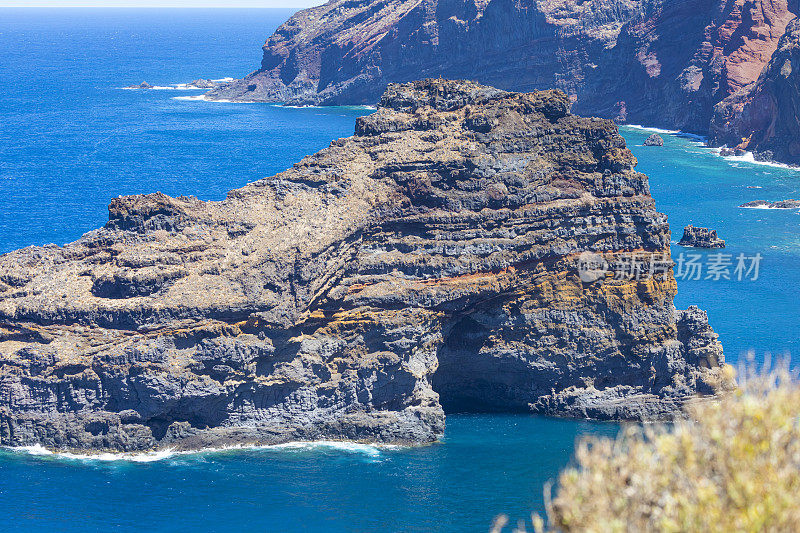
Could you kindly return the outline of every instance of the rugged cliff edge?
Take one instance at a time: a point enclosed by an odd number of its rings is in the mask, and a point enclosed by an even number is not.
[[[756,152],[758,159],[767,160],[773,159],[800,166],[800,19],[795,19],[788,25],[785,35],[781,38],[778,48],[756,82],[752,83],[724,100],[716,106],[711,128],[710,140],[715,144]]]
[[[156,194],[118,198],[111,203],[107,225],[66,246],[31,247],[0,256],[0,443],[80,450],[135,450],[274,443],[295,439],[349,439],[399,443],[431,442],[443,434],[445,411],[528,411],[557,415],[609,419],[666,417],[694,394],[711,392],[720,375],[721,347],[702,310],[675,311],[676,284],[671,269],[635,280],[608,274],[586,283],[579,274],[579,254],[590,250],[611,264],[636,252],[644,263],[670,249],[667,218],[655,210],[645,176],[633,170],[636,162],[612,121],[570,115],[568,96],[558,91],[512,94],[470,82],[429,80],[389,87],[375,113],[358,120],[354,137],[338,140],[284,172],[233,191],[220,203]]]
[[[332,0],[324,5],[297,12],[266,41],[261,68],[238,81],[211,92],[207,98],[240,101],[266,101],[299,104],[375,104],[388,83],[438,76],[471,79],[507,90],[562,89],[574,99],[575,112],[635,123],[706,134],[715,104],[756,80],[775,50],[788,22],[798,14],[797,4],[785,0],[485,0]]]

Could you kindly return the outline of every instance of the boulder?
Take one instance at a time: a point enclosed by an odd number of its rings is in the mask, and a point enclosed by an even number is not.
[[[662,147],[664,144],[663,138],[657,134],[652,134],[643,142],[644,146],[651,146]]]
[[[684,228],[684,232],[682,237],[678,244],[682,246],[705,248],[725,248],[725,240],[718,238],[716,230],[689,225]]]

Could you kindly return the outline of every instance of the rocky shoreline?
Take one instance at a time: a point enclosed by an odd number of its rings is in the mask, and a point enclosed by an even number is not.
[[[723,351],[705,313],[694,307],[682,312],[673,307],[676,286],[671,267],[649,276],[618,280],[612,273],[588,283],[579,278],[579,255],[587,250],[613,263],[630,255],[657,258],[669,252],[670,235],[666,217],[656,211],[645,176],[634,171],[636,162],[612,121],[571,115],[569,97],[559,91],[512,93],[466,81],[430,80],[389,86],[375,113],[358,119],[354,137],[337,140],[284,172],[230,192],[221,203],[155,194],[114,199],[107,225],[66,246],[29,247],[0,257],[0,446],[44,446],[53,450],[129,452],[270,444],[301,440],[347,440],[399,444],[429,443],[443,435],[446,412],[527,412],[583,418],[652,420],[672,417],[688,399],[713,392],[722,382]]]

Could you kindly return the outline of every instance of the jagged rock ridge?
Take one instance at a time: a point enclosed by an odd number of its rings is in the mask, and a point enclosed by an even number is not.
[[[110,204],[108,224],[69,245],[26,248],[0,257],[0,444],[75,449],[134,450],[273,443],[299,439],[347,439],[402,443],[432,442],[443,434],[445,410],[496,410],[611,419],[667,417],[696,393],[710,393],[720,374],[721,347],[702,310],[675,311],[672,268],[649,277],[580,281],[579,255],[588,250],[610,262],[636,251],[644,262],[669,250],[670,235],[666,217],[655,210],[645,176],[634,171],[635,160],[613,122],[570,115],[568,97],[561,92],[509,93],[470,82],[429,80],[389,87],[375,113],[358,119],[354,137],[338,140],[284,172],[233,191],[220,203],[158,194],[118,198]]]

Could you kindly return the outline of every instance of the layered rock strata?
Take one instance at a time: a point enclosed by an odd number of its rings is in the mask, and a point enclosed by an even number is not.
[[[0,445],[41,445],[56,449],[133,451],[160,448],[192,449],[230,444],[266,444],[302,439],[344,439],[398,443],[428,443],[443,435],[445,411],[515,411],[606,419],[650,419],[668,416],[696,394],[711,393],[720,376],[721,347],[702,310],[675,311],[676,284],[670,267],[637,277],[607,275],[587,284],[578,276],[578,255],[589,250],[612,264],[635,254],[644,265],[668,252],[670,235],[666,217],[657,212],[646,181],[613,122],[570,115],[569,97],[560,92],[510,93],[469,82],[429,80],[389,87],[375,113],[358,119],[354,136],[338,140],[284,172],[233,191],[220,203],[156,194],[119,198],[110,203],[108,224],[67,246],[32,247],[0,256]]]

